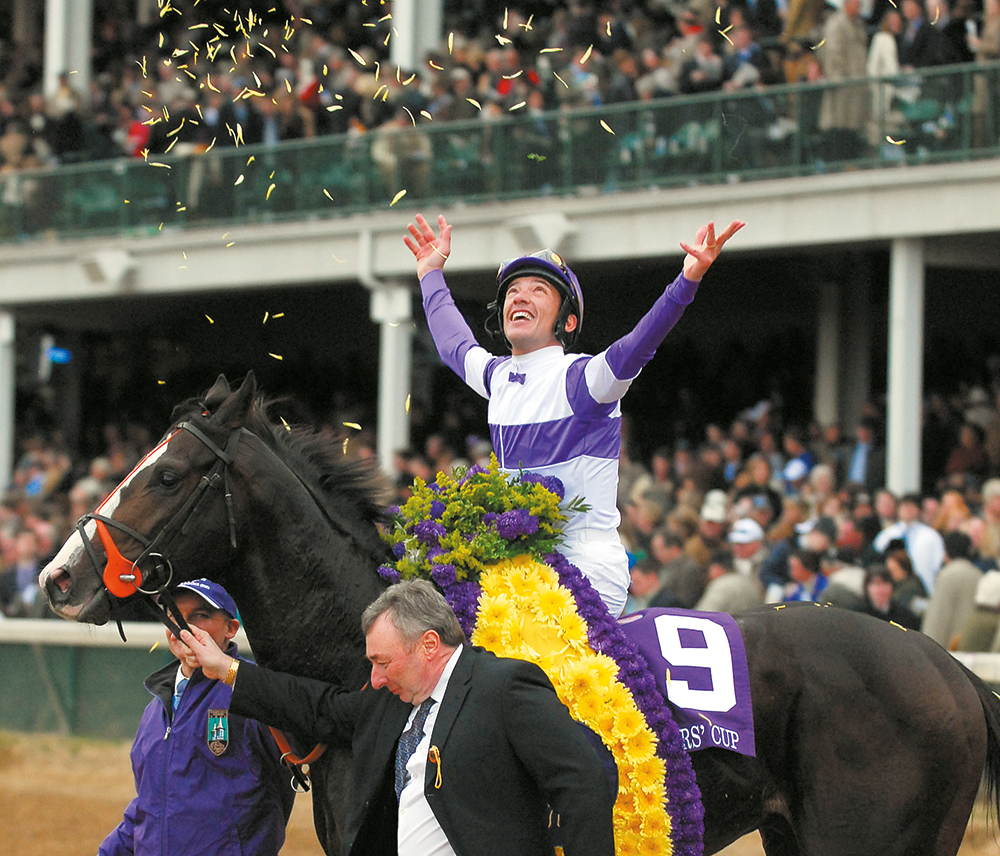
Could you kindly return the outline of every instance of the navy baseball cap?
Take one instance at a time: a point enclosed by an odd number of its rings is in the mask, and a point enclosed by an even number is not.
[[[181,582],[174,588],[189,590],[199,595],[211,605],[226,612],[233,618],[238,618],[238,612],[235,602],[226,590],[219,584],[204,578]]]

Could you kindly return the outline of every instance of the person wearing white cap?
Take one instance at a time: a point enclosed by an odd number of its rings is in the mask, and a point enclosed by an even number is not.
[[[700,566],[707,567],[711,556],[717,550],[724,547],[726,524],[728,518],[729,504],[727,494],[720,489],[712,489],[706,493],[701,509],[697,531],[689,538],[684,547],[685,553],[692,557]]]
[[[751,518],[743,518],[734,522],[727,537],[734,555],[734,568],[740,574],[756,581],[760,580],[760,568],[768,555],[768,551],[765,545],[765,534],[760,524]]]

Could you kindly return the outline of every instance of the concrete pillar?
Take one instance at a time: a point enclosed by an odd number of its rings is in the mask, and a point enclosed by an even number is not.
[[[424,57],[429,50],[441,48],[443,32],[442,0],[394,0],[391,23],[392,31],[389,44],[391,65],[409,71],[424,67]]]
[[[838,404],[839,400],[839,359],[840,323],[839,300],[840,285],[836,283],[822,283],[819,288],[817,319],[817,342],[813,412],[816,420],[822,427],[839,420]]]
[[[46,97],[50,97],[58,91],[60,73],[71,72],[70,83],[86,104],[89,100],[91,76],[91,37],[93,17],[92,0],[45,0],[45,33],[43,71],[43,90]]]
[[[377,453],[380,465],[385,473],[393,477],[393,453],[410,445],[410,422],[406,404],[411,391],[412,338],[413,334],[411,289],[407,286],[396,281],[371,285],[370,317],[381,325],[380,338],[377,437]]]
[[[921,484],[921,432],[923,369],[924,309],[924,249],[922,239],[896,239],[892,241],[890,265],[888,387],[887,487],[897,494],[919,491]]]
[[[15,449],[14,444],[16,380],[15,345],[15,326],[14,317],[10,312],[0,311],[0,490],[5,492],[11,481],[14,464]]]

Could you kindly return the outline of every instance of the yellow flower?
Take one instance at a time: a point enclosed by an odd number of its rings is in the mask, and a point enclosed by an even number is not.
[[[536,593],[535,602],[539,614],[546,618],[557,619],[568,613],[575,612],[576,606],[572,595],[570,591],[560,586],[546,586]]]
[[[665,810],[647,812],[644,818],[643,829],[644,835],[651,837],[661,838],[668,841],[671,828],[669,816]]]
[[[508,596],[503,593],[491,596],[485,596],[481,598],[479,604],[477,625],[484,622],[490,624],[500,624],[512,618],[516,609]]]
[[[590,664],[588,657],[574,659],[567,659],[561,671],[560,678],[570,695],[577,697],[591,693],[598,694],[600,688]]]
[[[656,755],[639,761],[633,768],[630,778],[638,788],[645,791],[662,784],[665,776],[665,762]]]
[[[655,750],[656,739],[652,733],[648,728],[644,728],[635,734],[623,741],[625,749],[625,754],[630,758],[636,760],[650,756]]]
[[[666,856],[670,850],[670,842],[663,838],[655,837],[651,836],[647,834],[640,837],[639,846],[639,850],[640,856]]]
[[[616,680],[619,670],[618,664],[609,656],[604,654],[595,654],[592,659],[592,667],[598,684],[602,686],[611,686]]]
[[[472,638],[472,644],[483,648],[497,654],[502,654],[503,634],[499,625],[479,622],[474,630]]]
[[[569,643],[575,647],[587,645],[587,625],[583,618],[574,612],[561,615],[559,619],[559,623]]]
[[[639,856],[640,852],[640,840],[637,834],[628,830],[622,830],[620,833],[616,831],[616,852],[617,856]]]
[[[639,790],[635,795],[635,802],[636,810],[643,815],[654,813],[663,809],[663,801],[662,794],[658,794],[648,791]]]
[[[616,731],[619,736],[624,739],[630,738],[636,734],[641,729],[646,727],[645,718],[637,708],[633,706],[622,706],[616,709],[615,724]]]
[[[505,593],[507,589],[506,582],[502,574],[493,569],[482,574],[480,578],[480,586],[485,597],[494,597]]]
[[[605,709],[605,705],[600,695],[596,692],[585,692],[578,696],[576,702],[573,712],[575,718],[586,723],[593,728],[597,723]]]
[[[503,621],[501,625],[505,643],[509,651],[507,655],[516,657],[520,656],[524,641],[522,622],[521,617],[516,613],[512,613],[510,617]]]
[[[616,712],[620,710],[633,707],[635,703],[628,689],[624,685],[619,682],[615,681],[608,687],[607,701],[610,707]]]

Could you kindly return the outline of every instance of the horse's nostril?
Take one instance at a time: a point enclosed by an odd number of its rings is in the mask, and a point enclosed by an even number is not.
[[[72,580],[70,576],[64,569],[60,568],[57,572],[50,576],[49,581],[56,586],[63,595],[71,588]]]

